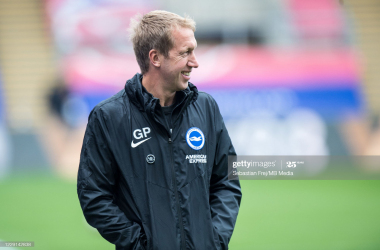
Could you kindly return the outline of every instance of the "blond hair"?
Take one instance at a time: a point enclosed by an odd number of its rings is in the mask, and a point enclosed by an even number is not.
[[[149,50],[155,49],[166,57],[169,55],[169,50],[173,48],[174,42],[172,35],[173,30],[180,27],[195,30],[195,21],[188,16],[182,17],[176,14],[170,12],[159,10],[148,12],[143,17],[139,14],[132,18],[129,29],[130,35],[137,61],[143,75],[148,72],[150,63],[149,56]]]

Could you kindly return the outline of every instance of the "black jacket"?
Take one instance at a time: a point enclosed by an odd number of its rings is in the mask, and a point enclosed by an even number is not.
[[[242,196],[238,180],[227,180],[228,155],[236,155],[217,105],[211,96],[202,92],[198,92],[196,87],[190,83],[188,89],[176,93],[176,106],[173,112],[173,127],[169,128],[161,122],[159,100],[143,90],[140,73],[136,75],[127,82],[124,90],[97,105],[90,114],[82,148],[78,176],[77,190],[81,206],[86,219],[91,226],[95,227],[106,240],[115,244],[117,249],[160,249],[164,250],[193,249],[200,250],[227,249],[235,224]]]

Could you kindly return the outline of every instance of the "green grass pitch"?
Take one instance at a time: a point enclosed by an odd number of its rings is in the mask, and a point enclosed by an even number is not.
[[[287,250],[322,249],[340,250],[353,249],[380,249],[380,181],[278,181],[270,180],[262,181],[246,180],[241,182],[243,194],[243,198],[237,223],[230,244],[230,250],[271,249]],[[105,241],[96,230],[87,225],[82,214],[76,192],[76,183],[63,180],[53,176],[39,176],[16,176],[0,181],[0,239],[10,241],[35,241],[35,249],[114,249],[114,246]]]

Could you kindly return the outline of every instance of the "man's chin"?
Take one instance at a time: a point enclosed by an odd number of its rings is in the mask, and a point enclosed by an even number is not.
[[[186,89],[188,86],[188,81],[184,83],[181,83],[179,86],[179,90],[177,91],[182,91]]]

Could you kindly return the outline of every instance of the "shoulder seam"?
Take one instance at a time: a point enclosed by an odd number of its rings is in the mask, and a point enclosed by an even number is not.
[[[112,97],[107,100],[104,100],[104,102],[95,106],[94,109],[98,109],[107,104],[115,101],[121,98],[123,98],[124,94],[124,92],[122,95],[116,98],[112,98]]]

